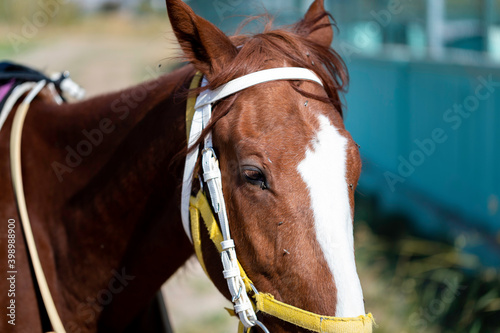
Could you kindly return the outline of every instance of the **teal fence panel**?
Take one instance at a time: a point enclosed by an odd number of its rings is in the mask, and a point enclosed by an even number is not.
[[[477,233],[492,244],[499,243],[495,240],[500,234],[500,175],[500,68],[486,65],[462,66],[436,62],[416,61],[401,62],[388,59],[356,58],[350,62],[351,85],[347,98],[348,112],[346,118],[346,127],[360,145],[365,164],[360,183],[360,190],[378,195],[385,210],[402,212],[409,216],[423,232],[434,235],[441,234]],[[486,261],[499,266],[498,252],[494,252]]]

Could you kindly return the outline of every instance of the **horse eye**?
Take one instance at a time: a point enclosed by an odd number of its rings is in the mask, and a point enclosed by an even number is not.
[[[266,179],[264,175],[261,171],[256,168],[249,168],[243,170],[243,175],[245,180],[250,184],[259,186],[263,190],[268,188],[267,186]]]

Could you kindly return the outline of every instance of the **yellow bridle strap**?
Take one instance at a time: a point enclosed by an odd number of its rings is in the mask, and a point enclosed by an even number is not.
[[[288,304],[276,300],[272,295],[263,293],[258,293],[253,295],[256,310],[257,310],[287,322],[314,332],[326,332],[345,333],[352,332],[371,333],[374,320],[371,313],[364,316],[350,318],[323,316],[297,308]],[[201,244],[200,220],[199,219],[201,215],[210,238],[219,252],[223,251],[220,244],[223,240],[217,221],[213,214],[208,201],[202,191],[199,191],[196,197],[191,197],[190,205],[191,227],[194,247],[197,256],[206,273],[207,273],[203,258]],[[253,293],[252,283],[245,272],[240,263],[238,264],[248,293]],[[242,332],[242,325],[240,325],[240,332]]]
[[[205,272],[208,275],[204,262],[202,253],[201,242],[200,225],[199,216],[201,215],[210,238],[220,254],[222,251],[221,242],[223,241],[223,237],[217,222],[213,214],[208,201],[202,191],[199,191],[196,197],[191,197],[190,204],[190,210],[191,226],[193,241],[195,252]],[[252,282],[249,278],[239,262],[238,264],[242,278],[246,288],[247,293],[252,291]]]
[[[189,140],[191,126],[195,111],[195,107],[197,96],[194,94],[192,94],[192,90],[198,88],[203,77],[203,75],[201,72],[197,72],[194,76],[190,84],[189,90],[191,95],[189,97],[187,101],[186,110],[186,128],[187,140]]]
[[[271,294],[259,293],[254,296],[257,304],[256,306],[259,311],[268,314],[284,321],[309,330],[315,332],[333,332],[338,333],[357,332],[361,332],[365,333],[372,332],[372,328],[374,321],[372,314],[350,318],[323,316],[303,310],[277,300]]]
[[[209,276],[206,267],[204,263],[201,246],[201,239],[200,224],[199,220],[200,216],[200,211],[196,208],[190,205],[191,235],[192,233],[193,242],[195,253],[205,273]],[[191,201],[195,198],[191,197]]]

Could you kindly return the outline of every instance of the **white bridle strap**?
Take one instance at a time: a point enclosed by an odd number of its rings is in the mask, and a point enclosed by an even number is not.
[[[261,83],[279,80],[307,80],[316,82],[323,86],[322,82],[318,76],[312,71],[304,68],[290,67],[285,67],[279,68],[268,69],[256,72],[240,77],[229,82],[212,91],[198,97],[195,107],[197,109],[205,105],[210,104],[229,96],[235,93]]]
[[[190,149],[199,139],[203,130],[207,125],[211,117],[211,104],[235,93],[261,83],[279,80],[306,80],[315,82],[323,86],[321,79],[312,71],[304,68],[290,67],[283,67],[263,70],[240,77],[229,82],[212,91],[208,90],[203,91],[197,99],[195,107],[195,111],[191,127],[188,143]],[[199,151],[198,147],[190,152],[186,158],[183,180],[183,184],[181,196],[181,216],[184,229],[188,237],[192,241],[190,229],[189,212],[189,203],[191,194],[193,175],[198,156]],[[205,140],[211,142],[211,133]],[[206,85],[206,80],[202,85]]]

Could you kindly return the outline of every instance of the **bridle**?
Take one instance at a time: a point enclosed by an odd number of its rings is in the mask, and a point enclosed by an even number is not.
[[[342,318],[318,315],[275,300],[271,294],[259,293],[238,261],[235,250],[235,242],[231,237],[222,186],[221,172],[216,154],[214,150],[211,130],[204,136],[201,156],[202,172],[201,188],[195,197],[191,196],[192,182],[201,144],[195,147],[203,132],[210,124],[212,113],[212,105],[223,98],[261,83],[280,80],[303,80],[315,82],[323,86],[321,79],[311,70],[295,67],[283,67],[258,71],[235,79],[214,90],[203,90],[195,100],[189,98],[187,105],[187,122],[188,152],[185,163],[181,200],[181,213],[184,230],[194,246],[196,254],[206,273],[201,246],[200,215],[203,220],[210,237],[220,253],[223,267],[223,275],[226,280],[234,308],[234,313],[241,319],[240,331],[249,330],[256,325],[266,332],[270,332],[257,318],[256,311],[263,312],[295,325],[317,332],[332,332],[341,329],[342,332],[372,332],[373,318],[371,314],[354,318]],[[198,72],[191,83],[191,89],[197,88],[202,77]],[[204,185],[205,183],[210,199],[210,204],[205,196]],[[206,86],[209,82],[204,78],[201,86]],[[217,213],[218,221],[213,216]]]

